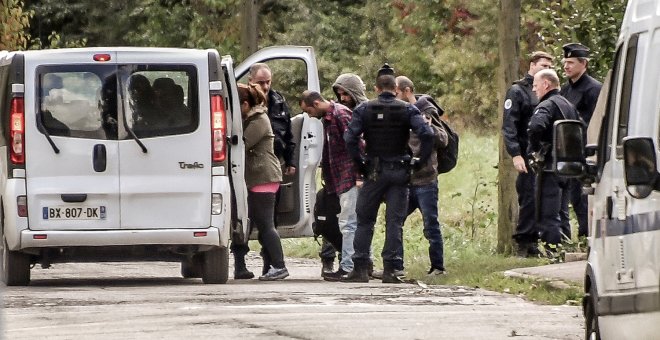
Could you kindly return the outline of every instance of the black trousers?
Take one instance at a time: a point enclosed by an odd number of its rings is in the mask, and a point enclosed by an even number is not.
[[[383,166],[376,179],[367,179],[359,191],[356,205],[357,221],[357,227],[354,242],[355,252],[353,256],[355,267],[366,268],[371,263],[370,250],[376,221],[380,204],[384,198],[386,205],[386,233],[385,242],[382,252],[383,263],[385,271],[403,268],[403,257],[402,228],[407,215],[408,193],[408,182],[409,178],[408,169],[402,166],[394,167]]]
[[[534,243],[538,241],[539,237],[539,231],[536,223],[535,216],[536,205],[535,198],[536,175],[530,171],[527,173],[519,173],[516,182],[516,190],[518,195],[519,211],[519,217],[516,229],[513,238],[519,243]]]
[[[561,215],[563,211],[567,211],[569,198],[568,191],[568,185],[567,180],[561,178],[555,174],[550,172],[545,172],[540,175],[541,177],[541,187],[536,189],[541,191],[539,196],[541,200],[540,205],[540,213],[539,228],[541,232],[541,240],[550,245],[556,245],[562,242],[562,235],[563,219]]]
[[[588,232],[588,200],[587,195],[582,195],[582,183],[577,179],[569,179],[569,188],[570,202],[576,215],[578,223],[578,236],[587,236]],[[568,236],[570,237],[570,233]]]
[[[248,215],[251,221],[250,232],[255,225],[258,231],[258,240],[264,250],[262,253],[264,264],[271,265],[276,268],[284,268],[285,264],[280,237],[275,228],[273,217],[275,205],[275,193],[264,193],[248,192]],[[240,244],[232,243],[231,249],[235,257],[245,257],[249,250],[248,244]]]

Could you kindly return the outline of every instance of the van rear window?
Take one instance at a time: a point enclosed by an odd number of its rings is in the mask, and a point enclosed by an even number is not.
[[[145,138],[189,133],[197,129],[199,124],[197,80],[196,68],[189,65],[63,65],[41,67],[37,70],[38,116],[41,130],[53,136],[114,140],[130,138],[127,129],[131,129],[140,138]]]

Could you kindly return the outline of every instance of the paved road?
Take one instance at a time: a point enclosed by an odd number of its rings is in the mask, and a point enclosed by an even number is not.
[[[3,287],[3,319],[0,325],[4,339],[240,339],[536,339],[581,339],[583,332],[583,319],[579,308],[572,306],[544,306],[531,303],[517,297],[482,290],[451,286],[426,286],[422,284],[387,285],[374,280],[367,284],[324,283],[318,276],[320,267],[317,261],[288,259],[291,276],[282,282],[230,281],[224,285],[203,285],[199,279],[180,279],[178,264],[164,263],[56,264],[50,269],[32,269],[33,281],[29,287]],[[254,258],[251,268],[259,267]]]

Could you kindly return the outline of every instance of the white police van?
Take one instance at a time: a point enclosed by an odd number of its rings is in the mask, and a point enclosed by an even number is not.
[[[234,69],[231,56],[221,57],[216,50],[111,47],[12,52],[0,51],[0,234],[2,241],[2,280],[8,285],[28,285],[31,265],[40,264],[45,267],[57,262],[132,261],[179,261],[183,277],[201,277],[205,283],[225,283],[228,278],[228,244],[231,238],[246,239],[248,225],[241,115],[236,83],[252,63],[278,59],[296,59],[305,63],[307,88],[319,91],[319,83],[315,58],[311,47],[282,46],[263,49]],[[298,172],[283,184],[283,201],[292,202],[287,209],[279,209],[279,231],[283,237],[312,236],[312,207],[315,196],[315,171],[320,159],[322,144],[320,121],[301,114],[293,118]]]
[[[596,111],[588,129],[588,143],[586,151],[576,145],[582,137],[581,124],[568,121],[558,123],[555,128],[555,141],[556,169],[561,174],[580,177],[591,184],[589,200],[590,221],[589,242],[590,250],[585,275],[583,308],[585,317],[586,339],[659,339],[660,333],[660,176],[656,168],[660,143],[660,62],[660,0],[629,0],[617,46],[613,68],[604,84]],[[596,157],[585,163],[585,155]]]

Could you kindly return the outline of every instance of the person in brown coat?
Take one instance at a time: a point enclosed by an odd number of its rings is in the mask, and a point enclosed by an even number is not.
[[[250,229],[255,225],[258,229],[258,239],[264,251],[262,253],[264,266],[268,270],[258,279],[263,280],[280,280],[286,278],[289,274],[285,266],[283,252],[280,238],[275,228],[274,219],[275,198],[282,176],[279,160],[274,153],[273,141],[274,136],[265,106],[266,98],[257,85],[249,85],[239,84],[238,91],[243,121],[243,132],[246,150],[245,165],[245,179],[248,190],[248,215],[252,223]],[[248,245],[232,243],[231,247],[234,254],[235,264],[234,279],[250,279],[254,277],[253,273],[247,270],[245,262],[245,256],[249,250]]]

